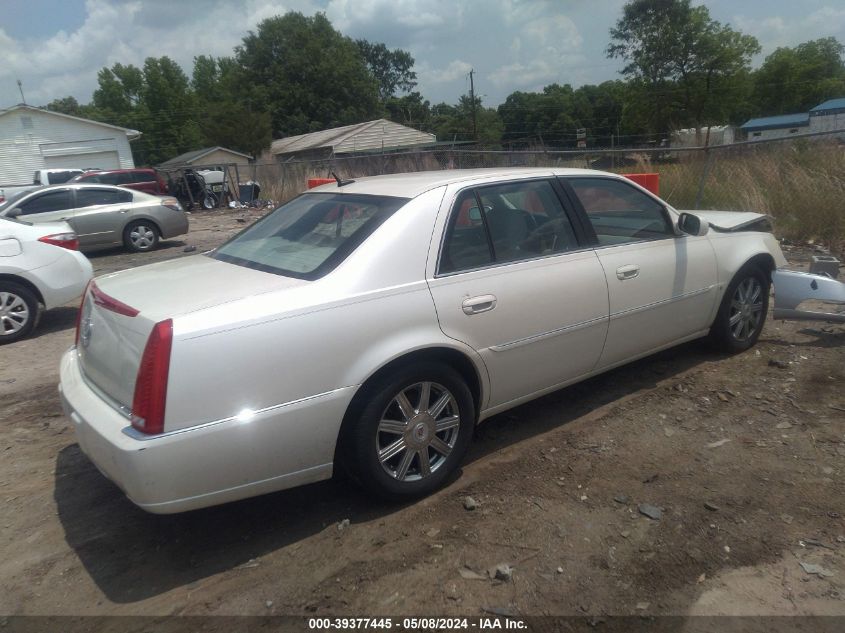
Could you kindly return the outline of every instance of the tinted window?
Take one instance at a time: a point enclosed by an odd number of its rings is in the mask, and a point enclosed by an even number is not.
[[[551,184],[547,181],[510,183],[480,188],[474,191],[465,191],[458,198],[447,232],[439,273],[452,272],[480,267],[493,262],[504,262],[528,259],[575,249],[579,246],[574,230]]]
[[[111,173],[102,173],[95,176],[91,178],[96,182],[104,184],[115,185],[119,184],[119,174]]]
[[[214,251],[211,256],[227,262],[273,273],[305,279],[316,279],[336,267],[368,236],[408,200],[404,198],[347,194],[304,194],[277,209],[254,224]]]
[[[70,209],[73,207],[72,197],[69,190],[47,192],[36,196],[19,205],[22,211],[22,215],[28,215],[47,212]]]
[[[140,171],[135,171],[130,174],[131,179],[130,182],[135,182],[139,183],[144,182],[154,182],[155,178],[154,174],[150,172]]]
[[[72,178],[80,174],[81,172],[77,170],[72,170],[68,171],[50,172],[48,175],[50,184],[61,184],[66,182]]]
[[[624,182],[610,179],[594,178],[570,178],[566,181],[571,185],[587,214],[595,231],[600,245],[606,245],[669,237],[674,235],[663,207],[659,202]]]
[[[132,194],[128,191],[115,191],[103,189],[79,189],[76,193],[76,207],[79,208],[101,205],[118,204],[132,201]]]

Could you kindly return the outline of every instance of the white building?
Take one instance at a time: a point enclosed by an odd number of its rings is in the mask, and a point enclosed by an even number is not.
[[[811,109],[809,113],[810,129],[811,132],[826,132],[836,130],[845,130],[845,98],[838,98],[829,100]]]
[[[50,168],[82,168],[113,169],[134,168],[134,163],[129,142],[141,136],[138,131],[46,110],[26,105],[18,105],[0,112],[0,183],[11,185],[32,183],[35,170]]]
[[[769,139],[786,137],[809,132],[810,118],[807,112],[802,113],[782,115],[752,119],[743,124],[740,129],[747,137],[748,141],[759,141]]]

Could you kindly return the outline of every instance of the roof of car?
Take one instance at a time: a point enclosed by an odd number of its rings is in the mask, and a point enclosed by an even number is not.
[[[130,192],[134,195],[141,194],[148,197],[158,197],[147,193],[132,189],[123,187],[98,183],[76,182],[67,181],[69,182],[46,186],[36,187],[26,193],[44,192],[52,190],[65,189],[69,188],[78,190],[95,189],[105,189],[124,192]]]
[[[600,175],[618,177],[618,175],[589,169],[543,167],[512,167],[507,168],[461,169],[394,174],[369,177],[354,178],[352,182],[341,187],[333,183],[319,186],[309,191],[322,192],[381,195],[412,198],[434,188],[454,183],[480,181],[498,178],[518,178],[547,177],[551,175],[568,176],[579,176]]]

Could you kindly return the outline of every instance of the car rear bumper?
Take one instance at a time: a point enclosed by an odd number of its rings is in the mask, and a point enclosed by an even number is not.
[[[176,211],[165,208],[156,217],[161,233],[162,239],[169,239],[189,232],[189,222],[188,217],[184,212]]]
[[[61,358],[59,390],[64,411],[73,423],[80,448],[106,477],[113,481],[136,505],[152,513],[175,513],[228,502],[326,479],[332,476],[332,457],[336,430],[329,445],[325,444],[333,426],[325,420],[337,420],[337,430],[354,389],[346,388],[273,409],[246,421],[233,418],[154,436],[142,436],[131,427],[127,418],[93,389],[82,374],[75,347]],[[327,429],[322,437],[311,437],[311,429]],[[304,451],[302,446],[313,446],[312,450]]]
[[[81,253],[77,251],[63,251],[60,257],[49,264],[22,274],[29,281],[39,289],[44,300],[45,309],[49,309],[63,305],[80,297],[93,274],[92,266],[89,260]]]

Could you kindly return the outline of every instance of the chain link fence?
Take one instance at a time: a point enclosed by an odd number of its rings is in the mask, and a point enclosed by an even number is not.
[[[262,185],[261,197],[283,202],[302,192],[309,178],[329,176],[332,171],[344,178],[429,170],[504,167],[573,167],[597,169],[619,173],[659,173],[660,195],[677,209],[710,209],[764,212],[774,217],[777,236],[791,241],[821,244],[840,253],[845,245],[845,149],[840,132],[709,147],[557,151],[497,151],[478,149],[441,149],[336,157],[320,161],[301,161],[258,163],[242,170]]]

